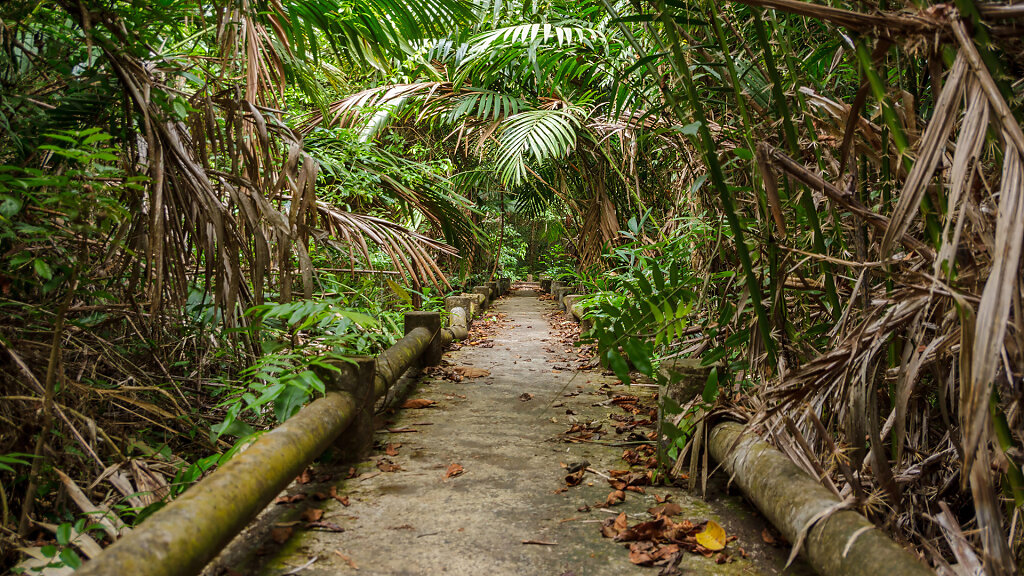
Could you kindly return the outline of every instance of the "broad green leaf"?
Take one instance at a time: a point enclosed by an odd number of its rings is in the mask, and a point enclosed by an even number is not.
[[[36,274],[42,278],[50,281],[53,277],[53,272],[49,264],[45,261],[37,258],[38,259],[33,260],[33,267]]]
[[[613,371],[620,381],[626,384],[630,384],[631,382],[628,364],[622,356],[615,351],[609,349],[608,354],[608,361]]]
[[[629,338],[624,342],[623,347],[629,358],[638,371],[647,376],[652,376],[653,372],[651,361],[650,352],[647,345],[638,339]]]
[[[713,404],[717,398],[719,391],[718,367],[712,367],[708,375],[704,389],[702,393],[702,399],[709,404]]]

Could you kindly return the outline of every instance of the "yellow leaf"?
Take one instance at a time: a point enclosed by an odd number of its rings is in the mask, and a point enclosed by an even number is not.
[[[725,548],[727,537],[725,530],[718,524],[712,520],[709,520],[704,530],[695,535],[697,542],[703,547],[709,550],[716,551],[721,550]]]

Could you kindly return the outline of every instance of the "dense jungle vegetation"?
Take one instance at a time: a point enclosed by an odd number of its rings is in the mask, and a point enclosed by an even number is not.
[[[1024,556],[1024,413],[1024,285],[1021,268],[1024,233],[1024,5],[957,0],[953,3],[833,0],[545,0],[210,0],[11,0],[0,7],[0,567],[13,567],[26,549],[70,568],[80,564],[85,540],[106,545],[324,389],[311,368],[332,355],[375,354],[399,337],[403,310],[437,308],[443,295],[493,275],[545,274],[588,287],[592,342],[624,381],[670,357],[695,357],[715,367],[700,404],[670,415],[668,458],[699,462],[703,414],[749,420],[781,450],[943,573],[1015,574]]]

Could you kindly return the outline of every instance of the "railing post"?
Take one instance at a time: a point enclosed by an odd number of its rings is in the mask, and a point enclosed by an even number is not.
[[[540,278],[539,282],[540,286],[540,290],[543,292],[551,292],[552,288],[552,278]]]
[[[492,303],[498,299],[501,294],[498,282],[494,281],[489,281],[485,283],[486,287],[490,289],[490,298]]]
[[[430,342],[416,363],[419,366],[435,366],[440,364],[443,351],[440,332],[441,328],[440,312],[422,311],[405,312],[404,323],[404,328],[406,336],[415,329],[423,326],[433,335]]]
[[[450,296],[445,299],[445,308],[449,313],[456,308],[463,308],[466,312],[466,323],[467,329],[472,321],[474,300],[467,296]]]
[[[357,356],[342,360],[336,360],[329,362],[340,370],[334,371],[322,368],[315,369],[325,384],[326,390],[349,393],[355,401],[355,409],[352,421],[334,443],[333,448],[340,459],[347,462],[360,460],[368,454],[372,448],[374,425],[374,408],[376,397],[374,386],[376,371],[376,358],[364,356]]]
[[[489,288],[485,286],[478,286],[473,289],[473,293],[478,294],[482,296],[482,300],[480,307],[481,311],[489,306],[489,302],[491,298],[491,292]]]

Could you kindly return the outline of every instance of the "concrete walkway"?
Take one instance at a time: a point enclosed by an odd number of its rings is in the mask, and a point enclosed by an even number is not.
[[[651,395],[651,388],[621,386],[599,370],[582,372],[567,369],[576,355],[558,338],[545,317],[554,311],[553,302],[540,300],[532,290],[520,290],[498,301],[486,319],[475,322],[469,345],[445,354],[445,367],[423,377],[408,398],[436,401],[436,405],[386,414],[371,458],[353,467],[322,466],[309,476],[310,483],[292,486],[295,502],[273,506],[256,527],[239,539],[211,572],[220,574],[309,575],[347,574],[562,575],[656,575],[660,569],[633,565],[624,546],[601,536],[601,522],[625,511],[632,522],[651,518],[646,511],[667,495],[682,507],[681,517],[696,523],[713,517],[736,539],[727,546],[730,562],[721,565],[709,558],[686,554],[679,567],[684,574],[779,574],[789,548],[767,547],[761,532],[768,525],[736,498],[715,494],[709,504],[677,488],[647,486],[644,494],[626,491],[626,501],[609,509],[603,504],[611,489],[605,478],[588,472],[579,486],[567,487],[565,466],[586,462],[597,472],[630,467],[621,459],[627,434],[617,435],[609,415],[623,412],[607,402],[610,392]],[[567,443],[562,435],[574,424],[593,420],[605,426],[589,442]],[[475,368],[489,371],[489,375],[454,382],[444,377],[455,369],[472,376]],[[805,573],[799,565],[786,573]]]

